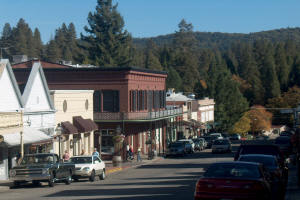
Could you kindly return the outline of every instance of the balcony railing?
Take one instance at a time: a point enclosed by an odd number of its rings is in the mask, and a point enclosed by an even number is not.
[[[2,128],[19,127],[23,126],[22,118],[22,114],[17,112],[0,112],[0,129]]]
[[[170,109],[161,111],[145,112],[129,112],[125,113],[121,112],[94,112],[94,120],[154,120],[160,118],[165,118],[180,114],[183,114],[182,108],[177,108],[175,109]]]

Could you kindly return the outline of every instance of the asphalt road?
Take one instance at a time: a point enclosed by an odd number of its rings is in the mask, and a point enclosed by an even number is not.
[[[196,182],[199,176],[203,173],[203,169],[210,165],[212,163],[218,161],[229,161],[233,160],[233,154],[211,154],[211,149],[207,150],[183,157],[184,158],[167,158],[150,164],[144,165],[134,168],[127,169],[110,175],[103,181],[96,180],[95,182],[84,181],[74,182],[70,185],[66,185],[63,183],[57,183],[54,188],[49,188],[46,184],[36,187],[31,184],[24,185],[19,188],[12,189],[7,192],[0,193],[0,199],[6,200],[15,199],[29,200],[38,199],[105,199],[128,200],[136,200],[141,199],[146,200],[151,199],[160,200],[160,199],[164,200],[173,199],[171,200],[193,199],[193,195]]]

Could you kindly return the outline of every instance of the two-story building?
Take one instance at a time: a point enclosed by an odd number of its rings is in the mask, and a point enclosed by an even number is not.
[[[177,124],[175,119],[171,124],[170,120],[182,115],[182,108],[174,108],[166,109],[165,81],[167,76],[166,72],[155,71],[130,67],[114,67],[106,68],[102,67],[92,68],[78,68],[41,61],[50,90],[94,90],[93,101],[93,120],[97,123],[99,130],[94,135],[94,146],[107,155],[113,155],[113,136],[120,133],[126,135],[123,148],[123,157],[126,145],[132,145],[135,152],[139,146],[144,154],[154,148],[159,154],[165,151],[167,142],[172,135],[167,129],[172,124]],[[27,72],[34,61],[29,61],[14,65],[14,72],[20,75]],[[145,142],[150,140],[152,145],[147,146]]]
[[[27,126],[23,128],[23,124],[28,122],[27,121],[24,116],[24,102],[16,80],[10,64],[7,59],[0,59],[0,93],[2,94],[0,100],[0,180],[4,180],[8,179],[8,172],[10,168],[16,164],[17,158],[21,157],[26,153],[30,152],[30,147],[35,143],[45,142],[51,140],[51,137],[40,131]]]

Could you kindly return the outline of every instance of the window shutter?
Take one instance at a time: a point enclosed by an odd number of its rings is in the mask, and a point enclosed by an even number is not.
[[[93,97],[93,102],[94,106],[93,107],[95,112],[102,112],[100,111],[101,105],[101,95],[100,91],[95,91]]]

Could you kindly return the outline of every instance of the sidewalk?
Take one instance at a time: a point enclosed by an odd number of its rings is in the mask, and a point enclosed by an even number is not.
[[[114,167],[112,163],[112,161],[104,161],[106,166],[106,173],[109,174],[124,170],[125,169],[135,167],[142,165],[148,164],[163,159],[163,157],[157,156],[158,157],[151,159],[153,160],[148,160],[148,156],[146,155],[142,155],[141,157],[142,161],[141,162],[137,162],[137,160],[136,155],[134,159],[135,160],[130,160],[122,162],[120,166]]]
[[[295,165],[290,164],[289,167],[289,174],[287,186],[285,198],[285,200],[299,200],[300,198],[300,186],[298,186],[297,179],[297,166]]]
[[[159,156],[151,160],[148,160],[148,157],[145,155],[141,156],[142,160],[141,162],[137,162],[136,156],[134,160],[126,161],[127,162],[122,162],[120,166],[116,167],[113,166],[112,161],[104,161],[106,165],[106,172],[107,174],[111,174],[117,172],[130,168],[139,166],[151,163],[163,159],[163,157],[159,157]],[[0,193],[4,191],[5,191],[9,190],[12,185],[12,182],[8,180],[2,181],[1,179],[0,181]]]

